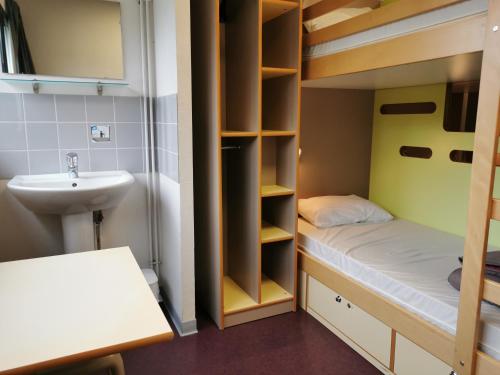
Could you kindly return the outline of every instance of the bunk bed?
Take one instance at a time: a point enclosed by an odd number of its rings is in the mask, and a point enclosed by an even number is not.
[[[429,319],[369,286],[370,282],[357,279],[327,259],[327,251],[321,251],[321,240],[315,241],[315,232],[319,239],[330,238],[325,234],[320,235],[304,221],[299,221],[300,304],[342,338],[346,339],[354,348],[369,354],[368,359],[386,373],[394,373],[396,357],[406,355],[425,361],[432,357],[449,366],[441,366],[440,372],[453,369],[456,374],[500,374],[500,358],[490,352],[487,354],[477,346],[483,330],[481,314],[482,299],[500,306],[500,284],[484,279],[484,272],[490,220],[500,220],[500,201],[492,197],[496,166],[500,166],[500,157],[497,153],[500,130],[500,1],[467,0],[399,0],[384,6],[369,8],[360,0],[356,6],[365,8],[362,12],[351,12],[355,17],[349,18],[327,15],[353,5],[353,1],[335,0],[313,0],[303,11],[303,19],[306,23],[303,36],[304,56],[302,75],[303,86],[346,88],[362,76],[369,89],[381,76],[390,81],[391,68],[412,72],[424,69],[424,73],[432,75],[439,64],[451,66],[459,61],[462,66],[473,66],[480,70],[481,81],[472,168],[467,232],[465,237],[462,279],[455,330]],[[340,316],[349,321],[351,336],[334,324],[335,316]],[[356,325],[371,329],[363,334],[356,333]],[[341,305],[358,313],[346,314]],[[313,20],[322,18],[321,22],[315,24]],[[324,315],[316,314],[324,308]],[[333,320],[324,317],[330,313]],[[364,336],[374,336],[371,341]]]

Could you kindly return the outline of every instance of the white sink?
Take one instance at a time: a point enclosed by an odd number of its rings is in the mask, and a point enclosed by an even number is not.
[[[68,253],[92,250],[96,249],[96,235],[94,224],[93,212],[105,209],[116,207],[124,197],[134,182],[134,177],[126,171],[112,171],[108,172],[80,172],[78,178],[69,178],[68,174],[54,174],[23,176],[17,176],[10,180],[7,186],[9,191],[27,208],[36,213],[61,215],[64,241],[64,251]]]
[[[109,172],[79,172],[79,178],[70,179],[68,174],[56,174],[17,176],[10,180],[7,186],[10,192],[26,207],[35,213],[68,215],[94,211],[111,208],[118,205],[134,182],[134,177],[126,171],[111,171]]]

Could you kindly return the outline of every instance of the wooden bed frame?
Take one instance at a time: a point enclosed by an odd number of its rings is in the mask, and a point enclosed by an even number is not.
[[[368,313],[452,367],[458,375],[477,374],[481,375],[500,374],[500,362],[477,349],[479,332],[481,301],[485,299],[500,305],[500,284],[485,280],[484,273],[490,219],[500,220],[500,201],[492,197],[496,167],[500,166],[500,155],[497,150],[500,128],[500,0],[490,0],[487,14],[469,17],[446,23],[409,34],[307,61],[303,65],[303,80],[311,80],[401,65],[482,51],[483,55],[479,100],[471,178],[471,184],[459,310],[456,336],[451,335],[369,289],[302,251],[299,251],[299,268],[306,273],[350,300]],[[366,14],[305,35],[303,45],[308,46],[336,39],[457,3],[464,0],[401,0]],[[322,0],[303,11],[304,20],[312,19],[348,4],[350,0]]]

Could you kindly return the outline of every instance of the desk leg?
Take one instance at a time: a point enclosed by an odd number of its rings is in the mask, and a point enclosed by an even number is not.
[[[44,375],[85,375],[99,371],[107,370],[109,375],[125,375],[125,371],[123,361],[121,355],[118,353],[103,357],[62,367],[42,373]]]

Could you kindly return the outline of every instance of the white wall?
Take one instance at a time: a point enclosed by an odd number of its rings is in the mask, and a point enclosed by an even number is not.
[[[179,183],[170,179],[166,175],[160,174],[160,249],[161,255],[160,280],[166,295],[168,307],[179,330],[185,335],[196,331],[194,267],[194,227],[193,204],[192,147],[191,94],[190,14],[190,5],[188,0],[154,0],[154,24],[156,76],[156,97],[177,94],[178,143],[179,153]]]
[[[129,85],[125,87],[104,87],[104,95],[125,96],[135,96],[143,94],[142,65],[141,36],[141,19],[139,2],[136,0],[119,0],[121,7],[122,41],[123,52],[124,80]],[[40,93],[61,94],[97,95],[97,88],[91,85],[63,84],[59,85],[51,84],[40,84]],[[2,81],[1,78],[8,78],[10,75],[0,73],[0,92],[15,93],[21,92],[26,93],[33,93],[32,88],[30,84],[14,84]],[[44,78],[37,76],[38,79]]]

